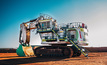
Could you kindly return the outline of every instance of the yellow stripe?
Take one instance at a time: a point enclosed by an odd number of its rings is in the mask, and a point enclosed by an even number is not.
[[[65,40],[63,39],[58,39],[61,40]]]
[[[54,39],[45,39],[48,40],[56,40]]]
[[[51,19],[47,20],[39,20],[39,22],[41,22],[50,21]]]
[[[42,41],[47,41],[44,39],[42,39]]]
[[[41,31],[43,30],[38,30]]]
[[[58,36],[53,29],[52,31]]]

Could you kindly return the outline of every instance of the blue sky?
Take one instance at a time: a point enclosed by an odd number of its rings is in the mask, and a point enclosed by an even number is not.
[[[32,19],[34,19],[38,17],[40,13],[44,13],[48,14],[57,20],[58,23],[62,23],[69,22],[67,23],[74,22],[83,22],[87,24],[89,29],[89,39],[90,45],[88,46],[98,46],[96,47],[103,46],[107,46],[106,35],[107,37],[107,29],[106,31],[107,25],[106,27],[107,19],[107,0],[0,0],[0,30],[1,28],[0,35],[0,48],[14,48],[18,47],[19,43],[19,35],[20,25],[22,22],[26,22]]]

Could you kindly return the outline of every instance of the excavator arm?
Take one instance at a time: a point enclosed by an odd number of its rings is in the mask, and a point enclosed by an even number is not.
[[[23,45],[24,44],[28,44],[29,46],[30,38],[30,30],[35,29],[39,28],[38,27],[38,21],[39,20],[35,19],[28,22],[24,23],[23,22],[20,26],[20,31],[19,42]]]
[[[28,22],[24,23],[23,22],[20,26],[20,31],[19,40],[20,44],[17,50],[16,51],[17,55],[20,56],[33,56],[34,54],[33,50],[29,43],[30,41],[30,31],[33,29],[37,29],[38,27],[38,19],[35,19]]]

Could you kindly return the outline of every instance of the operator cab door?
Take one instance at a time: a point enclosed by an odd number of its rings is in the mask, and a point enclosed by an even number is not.
[[[76,39],[76,31],[74,30],[70,30],[69,32],[68,30],[68,35],[69,39],[73,40]]]

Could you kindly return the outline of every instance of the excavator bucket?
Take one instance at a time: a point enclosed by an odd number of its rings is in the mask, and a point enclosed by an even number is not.
[[[22,46],[21,43],[16,51],[17,55],[20,56],[34,56],[34,52],[31,46]]]

